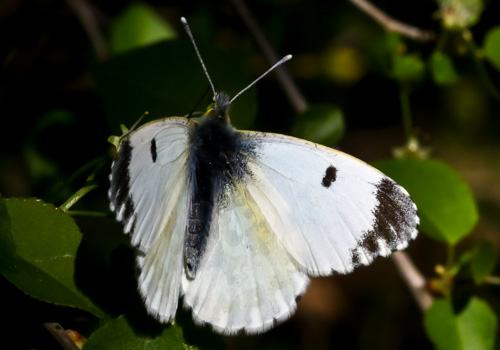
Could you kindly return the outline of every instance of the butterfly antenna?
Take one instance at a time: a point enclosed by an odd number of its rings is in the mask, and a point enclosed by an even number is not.
[[[206,96],[210,89],[210,86],[207,86],[207,87],[198,101],[194,106],[193,108],[186,117],[186,118],[190,118],[193,115],[197,108]]]
[[[259,77],[233,97],[229,102],[230,105],[234,100],[260,80],[269,73],[277,67],[284,63],[292,58],[292,55],[288,55],[284,57],[281,60],[275,64]]]
[[[211,79],[209,75],[203,60],[198,49],[191,31],[189,26],[185,17],[181,17],[181,20],[184,26],[187,33],[190,38],[195,50],[200,62],[207,77],[211,87],[215,97],[216,91]]]

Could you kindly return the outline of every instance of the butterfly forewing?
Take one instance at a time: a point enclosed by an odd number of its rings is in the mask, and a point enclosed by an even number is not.
[[[350,272],[355,267],[362,264],[367,265],[378,255],[386,256],[392,251],[405,248],[410,240],[416,237],[418,222],[416,207],[405,190],[376,169],[346,154],[309,142],[281,135],[247,132],[245,136],[249,141],[258,145],[249,164],[253,180],[248,185],[249,192],[282,245],[304,271],[313,276]]]
[[[113,164],[110,180],[111,184],[109,194],[112,210],[116,212],[117,219],[124,223],[126,233],[130,233],[132,244],[139,249],[138,262],[140,269],[139,288],[149,311],[163,320],[168,320],[174,317],[179,298],[183,265],[183,250],[185,229],[187,221],[188,190],[186,168],[188,153],[189,135],[194,123],[184,118],[167,118],[159,121],[147,124],[129,135],[123,140]]]

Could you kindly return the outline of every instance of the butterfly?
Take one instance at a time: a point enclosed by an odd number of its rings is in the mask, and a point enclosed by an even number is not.
[[[345,153],[297,138],[276,134],[237,130],[230,124],[228,112],[232,99],[214,89],[186,21],[182,19],[214,92],[213,104],[201,118],[170,117],[148,123],[120,137],[115,143],[118,149],[111,168],[109,196],[111,209],[138,251],[137,262],[139,269],[138,286],[148,311],[162,322],[173,321],[181,297],[197,323],[210,325],[216,332],[227,334],[264,332],[290,317],[297,307],[297,298],[306,291],[310,277],[349,273],[358,266],[370,264],[376,256],[388,256],[392,251],[404,249],[417,236],[419,220],[416,206],[405,189],[373,167]],[[276,65],[291,57],[287,56]]]

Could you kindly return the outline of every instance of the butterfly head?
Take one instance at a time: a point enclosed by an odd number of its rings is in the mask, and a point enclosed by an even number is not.
[[[229,124],[230,120],[228,112],[230,104],[230,100],[228,95],[224,93],[216,93],[213,98],[213,102],[208,108],[205,115],[211,118],[223,121]]]

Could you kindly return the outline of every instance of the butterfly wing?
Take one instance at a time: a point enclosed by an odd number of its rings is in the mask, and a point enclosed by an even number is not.
[[[230,189],[221,206],[215,211],[206,248],[194,280],[189,280],[183,275],[184,304],[192,309],[195,320],[199,323],[209,323],[217,332],[226,334],[263,332],[289,317],[296,308],[296,298],[304,292],[309,280],[305,273],[301,272],[282,246],[270,227],[268,221],[247,190],[243,182]]]
[[[386,256],[395,250],[405,249],[409,240],[416,238],[419,221],[416,207],[404,189],[379,171],[363,162],[344,153],[302,140],[281,135],[250,132],[242,132],[243,138],[256,145],[255,155],[249,155],[253,160],[247,164],[255,181],[247,182],[248,193],[262,213],[280,243],[305,273],[314,276],[349,272],[359,265],[368,265],[378,255]]]
[[[174,317],[177,307],[180,290],[183,261],[182,257],[187,216],[188,194],[186,167],[188,152],[189,133],[193,126],[193,122],[187,119],[174,117],[147,124],[135,131],[123,141],[114,160],[110,177],[111,184],[109,194],[112,209],[116,214],[116,218],[124,224],[125,232],[130,234],[132,244],[138,248],[139,254],[137,259],[140,269],[139,288],[149,311],[165,322]]]

